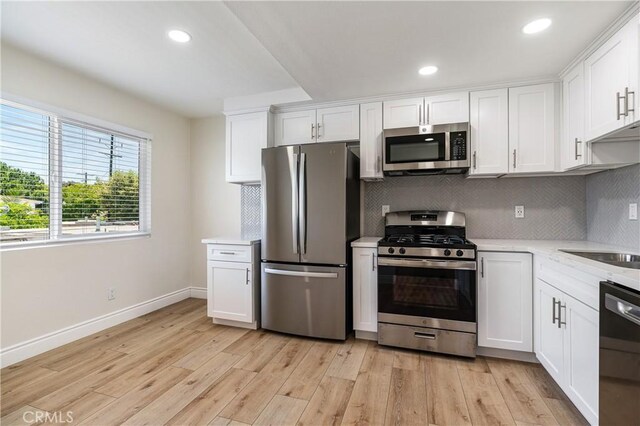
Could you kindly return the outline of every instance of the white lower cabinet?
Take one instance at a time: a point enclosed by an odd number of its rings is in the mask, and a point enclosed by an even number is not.
[[[599,316],[598,311],[563,292],[546,282],[538,278],[535,283],[534,309],[535,340],[534,345],[537,358],[592,426],[598,423],[599,349]]]
[[[258,328],[259,316],[258,304],[260,283],[259,244],[238,245],[208,244],[207,277],[207,308],[208,316],[214,318],[212,322],[249,328]],[[225,255],[227,260],[218,260]]]
[[[527,253],[489,252],[479,251],[478,256],[480,264],[478,291],[478,345],[484,347],[529,352],[533,352],[532,295],[532,255]]]
[[[353,327],[355,331],[377,332],[377,247],[355,247],[353,250]]]

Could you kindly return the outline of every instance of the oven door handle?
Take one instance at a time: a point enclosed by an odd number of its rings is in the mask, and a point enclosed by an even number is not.
[[[420,268],[443,269],[475,270],[477,269],[477,263],[474,261],[439,260],[417,259],[412,259],[381,257],[378,257],[378,266],[394,266],[403,267]]]

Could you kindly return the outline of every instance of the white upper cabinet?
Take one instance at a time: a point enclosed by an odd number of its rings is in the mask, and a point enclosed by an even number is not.
[[[586,154],[584,132],[584,118],[585,114],[584,101],[584,72],[583,63],[580,63],[566,75],[563,80],[563,132],[561,140],[560,159],[560,163],[562,170],[569,170],[586,164]]]
[[[478,346],[528,352],[533,352],[533,325],[532,300],[533,296],[532,279],[532,255],[527,253],[485,252],[478,252],[480,263],[478,291]]]
[[[555,168],[556,131],[556,89],[554,83],[520,87],[509,88],[509,148],[510,152],[509,171],[515,173],[553,172]]]
[[[275,114],[275,121],[274,125],[275,141],[276,146],[305,144],[315,142],[316,138],[316,109],[312,110],[288,112]]]
[[[586,140],[590,141],[615,130],[637,121],[640,117],[638,94],[638,72],[639,52],[638,31],[639,20],[636,16],[584,61],[584,74],[586,114],[586,124],[585,128]]]
[[[458,92],[449,94],[427,97],[425,99],[425,115],[423,119],[423,124],[434,125],[456,123],[465,123],[469,121],[469,92]]]
[[[508,159],[508,89],[501,89],[471,92],[470,97],[470,135],[471,157],[471,167],[469,171],[470,175],[498,175],[509,172]]]
[[[269,113],[266,111],[246,114],[230,115],[226,117],[226,181],[233,183],[259,183],[261,179],[261,149],[269,147],[268,128]]]
[[[403,99],[384,102],[384,129],[388,129],[420,126],[423,122],[424,98],[420,97],[419,98]]]
[[[351,141],[360,139],[359,112],[359,105],[350,105],[352,106],[337,107],[318,109],[316,112],[317,121],[316,132],[316,138],[317,142]]]
[[[367,180],[369,179],[376,180],[383,178],[382,164],[383,134],[383,110],[382,101],[360,105],[360,178]]]

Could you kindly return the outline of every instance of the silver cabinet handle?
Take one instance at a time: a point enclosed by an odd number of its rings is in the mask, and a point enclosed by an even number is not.
[[[620,101],[624,99],[625,99],[625,104],[626,106],[626,101],[625,97],[620,95],[620,92],[617,92],[616,95],[616,110],[617,120],[621,120],[620,119],[624,114],[625,113],[621,113],[620,105]]]
[[[375,271],[376,267],[375,269],[375,255],[372,255],[372,271]]]
[[[484,259],[482,256],[481,261],[481,277],[485,278],[484,277]]]
[[[306,156],[305,152],[300,154],[299,177],[299,230],[300,237],[299,245],[301,254],[306,254],[307,242],[307,223],[306,206],[307,202],[306,195]]]
[[[429,104],[426,104],[425,109],[426,107],[426,113],[425,124],[430,124],[430,111]]]
[[[564,321],[562,321],[562,309],[565,309],[565,320],[566,320],[566,302],[565,304],[561,304],[561,301],[558,301],[558,328],[561,328],[562,325],[566,325],[566,321]]]
[[[422,125],[423,123],[422,106],[423,105],[419,105],[419,125]]]
[[[556,322],[556,315],[555,317],[556,309],[556,299],[557,298],[553,297],[552,306],[552,323],[555,324]]]
[[[634,100],[635,98],[635,92],[631,91],[630,92],[628,87],[625,87],[625,111],[624,115],[627,116],[629,115],[629,112],[634,112],[635,110],[634,108],[630,108],[629,105],[630,98],[629,96],[630,94],[634,95]]]
[[[218,252],[223,255],[236,255],[236,253],[235,252],[223,251]]]
[[[477,154],[475,150],[474,149],[473,158],[473,168],[476,169],[477,169]]]
[[[314,139],[314,132],[315,124],[312,124],[311,127],[311,139]]]
[[[250,284],[249,283],[249,268],[246,268],[246,285]]]
[[[381,157],[379,154],[377,157],[376,168],[376,172],[380,172],[382,167],[381,162]]]
[[[431,333],[415,332],[414,333],[414,337],[419,338],[431,340],[435,340],[436,339],[436,335]]]
[[[513,152],[513,167],[515,170],[516,166],[516,149],[514,149]]]
[[[321,126],[321,124],[319,123],[317,123],[317,138],[318,140],[321,136],[320,132]]]
[[[582,154],[580,154],[578,148],[578,144],[579,144],[583,143],[577,139],[579,138],[575,138],[575,160],[578,160],[579,157],[582,157]]]

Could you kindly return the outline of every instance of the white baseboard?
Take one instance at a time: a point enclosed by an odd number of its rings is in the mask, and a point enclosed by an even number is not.
[[[207,288],[205,287],[193,287],[193,286],[189,288],[190,290],[190,297],[193,298],[203,299],[207,299]]]
[[[130,320],[191,297],[200,297],[203,289],[192,287],[187,287],[144,302],[70,326],[5,348],[0,349],[0,367],[3,368],[92,334],[124,322]],[[204,294],[206,299],[206,288]]]

